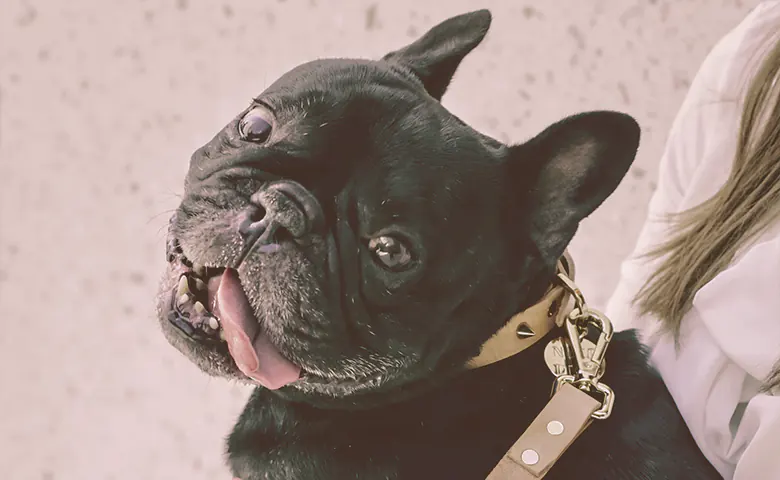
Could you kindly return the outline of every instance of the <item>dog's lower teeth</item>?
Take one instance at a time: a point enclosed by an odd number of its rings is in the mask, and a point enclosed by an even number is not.
[[[196,301],[194,305],[194,309],[197,314],[202,315],[206,313],[207,313],[207,311],[204,305],[199,301]]]
[[[204,290],[205,292],[207,287],[205,282],[202,280],[196,277],[195,282],[195,287],[197,290],[203,292]]]
[[[218,330],[220,328],[220,324],[217,318],[213,316],[209,318],[208,323],[209,327],[214,330]]]
[[[182,307],[190,301],[190,297],[189,295],[185,293],[185,294],[179,296],[177,300],[177,306],[181,308]]]

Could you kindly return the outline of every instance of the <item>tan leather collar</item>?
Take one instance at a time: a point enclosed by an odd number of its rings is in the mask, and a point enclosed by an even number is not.
[[[570,309],[568,305],[570,296],[562,286],[555,286],[550,288],[541,300],[527,309],[513,316],[508,323],[483,344],[479,355],[471,359],[466,366],[470,369],[482,367],[499,361],[514,355],[530,347],[543,338],[556,326],[561,326]],[[558,272],[563,272],[570,278],[574,279],[574,262],[566,250],[558,263]]]

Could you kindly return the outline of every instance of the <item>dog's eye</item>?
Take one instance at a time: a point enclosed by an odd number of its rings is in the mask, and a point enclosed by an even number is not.
[[[250,142],[261,143],[267,140],[271,133],[272,129],[272,121],[270,112],[260,107],[255,107],[248,111],[239,122],[239,132],[242,139]]]
[[[383,235],[371,239],[368,245],[376,259],[385,267],[390,270],[395,271],[402,270],[411,262],[412,258],[410,251],[401,241],[394,237]]]

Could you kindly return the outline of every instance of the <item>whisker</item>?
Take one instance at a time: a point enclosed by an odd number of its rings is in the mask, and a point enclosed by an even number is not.
[[[148,219],[146,223],[147,225],[161,216],[167,214],[171,214],[175,212],[177,210],[174,208],[172,209],[165,210],[154,215]]]

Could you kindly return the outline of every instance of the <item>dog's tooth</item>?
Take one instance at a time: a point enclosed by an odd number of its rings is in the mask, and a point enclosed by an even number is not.
[[[194,309],[196,313],[202,315],[206,313],[207,311],[205,307],[200,301],[196,301],[194,305]]]
[[[219,335],[220,340],[225,341],[227,341],[226,335],[223,329],[220,329],[218,333]]]
[[[180,278],[178,286],[177,295],[179,297],[180,297],[189,293],[190,293],[190,290],[188,280],[186,276],[187,275],[182,275]]]
[[[177,301],[177,305],[181,308],[191,300],[190,296],[187,294],[183,294],[178,297]]]
[[[195,282],[195,286],[198,291],[206,291],[207,287],[206,283],[202,280],[196,277]]]
[[[218,330],[220,328],[220,324],[217,318],[212,316],[209,319],[209,327],[214,330]]]

